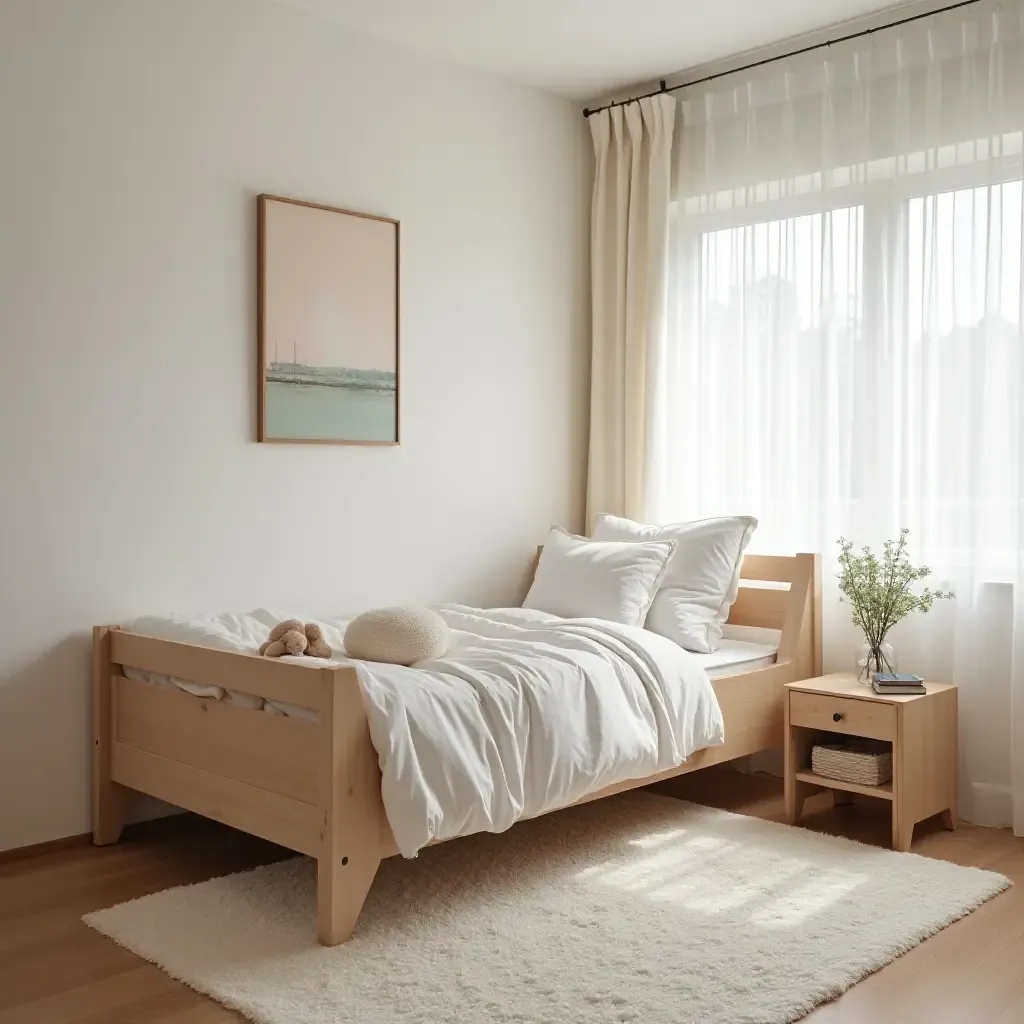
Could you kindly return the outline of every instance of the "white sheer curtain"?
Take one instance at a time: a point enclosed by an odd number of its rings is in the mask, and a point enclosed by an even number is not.
[[[676,141],[666,342],[648,451],[655,453],[646,513],[658,521],[747,511],[760,517],[757,550],[821,550],[831,578],[839,535],[874,545],[908,526],[914,556],[957,590],[958,598],[896,628],[892,635],[901,668],[960,685],[961,816],[1024,833],[1024,364],[1022,356],[1022,129],[1024,125],[1024,3],[979,4],[760,69],[752,78],[734,76],[683,93]],[[826,587],[826,667],[851,669],[858,637],[833,585]]]
[[[591,431],[587,497],[587,522],[599,511],[637,517],[643,514],[649,459],[646,440],[652,431],[654,377],[662,362],[664,340],[672,146],[676,101],[672,96],[662,95],[596,113],[589,118],[595,154],[591,241],[592,325]]]

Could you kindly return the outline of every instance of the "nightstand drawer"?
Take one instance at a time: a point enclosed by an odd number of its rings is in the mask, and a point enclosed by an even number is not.
[[[813,693],[791,690],[789,694],[790,722],[793,726],[818,729],[883,740],[894,740],[896,735],[896,709],[894,705],[874,700],[863,700],[841,697],[824,693]]]

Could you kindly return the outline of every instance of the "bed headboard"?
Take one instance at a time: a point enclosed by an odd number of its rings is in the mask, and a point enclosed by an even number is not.
[[[741,568],[741,583],[738,596],[730,612],[729,623],[782,630],[778,660],[794,659],[800,663],[800,678],[812,678],[822,674],[821,607],[821,581],[820,554],[801,553],[792,556],[746,555]],[[526,590],[533,579],[543,546],[540,545],[531,563],[526,582]]]
[[[791,658],[801,662],[801,678],[811,678],[822,673],[820,554],[801,553],[791,556],[746,555],[741,568],[741,584],[737,598],[731,609],[728,621],[732,624],[763,627],[782,630],[778,660]]]

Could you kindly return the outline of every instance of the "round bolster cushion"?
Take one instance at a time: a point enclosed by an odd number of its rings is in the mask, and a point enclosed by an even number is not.
[[[388,663],[408,666],[417,662],[443,657],[451,645],[451,633],[447,624],[438,614],[427,608],[417,607],[391,607],[364,612],[350,622],[345,632],[344,641],[346,653],[353,659]]]

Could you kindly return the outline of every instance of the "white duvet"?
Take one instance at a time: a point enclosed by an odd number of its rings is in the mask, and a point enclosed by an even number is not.
[[[445,658],[408,668],[367,662],[295,660],[316,666],[350,664],[358,669],[372,741],[379,755],[384,806],[400,852],[409,858],[430,841],[482,831],[503,831],[520,819],[565,806],[604,787],[674,768],[697,750],[724,742],[723,718],[707,674],[695,657],[657,634],[596,619],[569,620],[526,609],[481,610],[451,605],[438,610],[454,632],[454,645]],[[261,610],[248,615],[149,617],[132,624],[133,631],[174,640],[253,653],[272,625],[290,615]],[[334,651],[342,652],[345,620],[318,621]]]

